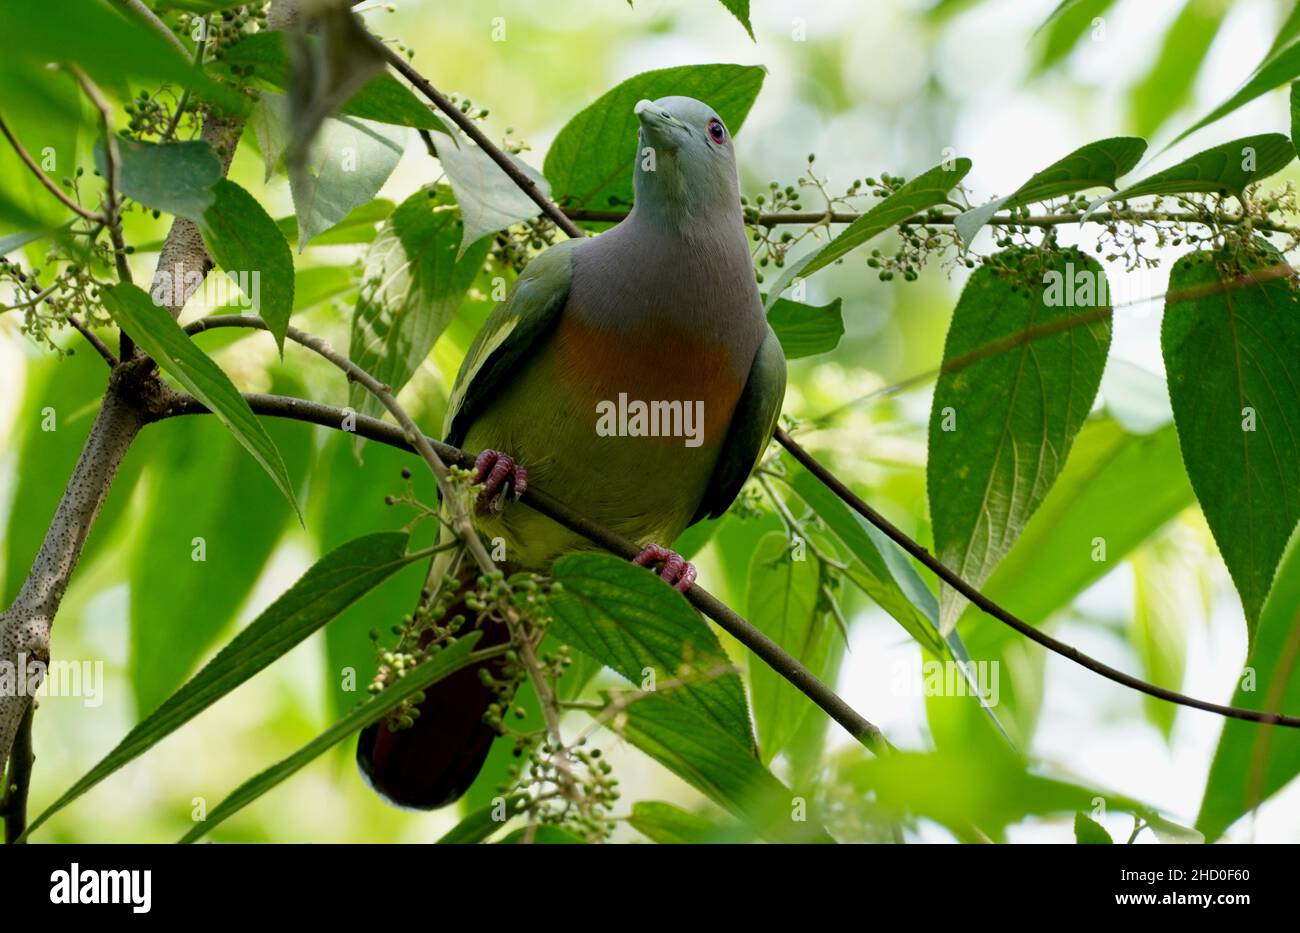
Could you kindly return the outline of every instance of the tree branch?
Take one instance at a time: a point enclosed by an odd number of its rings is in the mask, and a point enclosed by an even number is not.
[[[376,46],[391,66],[400,73],[468,136],[538,205],[542,212],[570,237],[582,238],[586,235],[564,212],[539,189],[535,181],[520,168],[517,163],[492,142],[473,121],[430,83],[397,51],[376,40]]]
[[[778,427],[774,436],[793,456],[848,505],[885,533],[905,550],[983,611],[1056,653],[1115,682],[1166,701],[1243,720],[1300,728],[1300,717],[1214,704],[1148,683],[1109,666],[1052,637],[1018,618],[980,593],[864,502],[791,438],[787,432]],[[771,224],[788,220],[795,223],[851,222],[861,215],[811,212],[766,215]],[[388,60],[399,59],[393,64],[433,101],[445,100],[418,72],[392,52]],[[1084,214],[1077,212],[1032,218],[1028,224],[1042,226],[1081,222]],[[627,212],[574,211],[569,215],[591,220],[621,220]],[[480,133],[474,139],[500,164],[505,155]],[[935,220],[919,215],[901,223],[910,224],[953,222],[957,214],[947,214]],[[535,200],[545,197],[529,182],[520,186]],[[1004,222],[1026,225],[1026,218],[1012,219],[1006,216]],[[567,233],[574,225],[570,222],[561,226]],[[1300,233],[1290,228],[1283,228],[1279,232]],[[1180,219],[1196,221],[1192,215]],[[790,680],[787,672],[775,668]],[[1096,222],[1106,222],[1103,215]]]
[[[30,154],[16,137],[1,116],[0,119],[0,134],[3,134],[20,159],[33,173],[45,188],[67,207],[83,218],[98,222],[105,222],[105,218],[98,213],[83,207],[69,196],[51,179],[41,169]]]
[[[783,429],[778,427],[774,437],[806,469],[860,515],[883,532],[917,560],[984,612],[1053,652],[1114,682],[1165,701],[1235,719],[1300,728],[1300,717],[1217,704],[1154,685],[1112,667],[1049,635],[1019,618],[985,596],[873,509],[839,480],[835,475],[816,460]]]
[[[871,751],[882,754],[890,748],[882,733],[783,648],[702,587],[694,584],[686,593],[686,599],[808,697]],[[519,501],[624,560],[632,560],[641,550],[635,545],[531,484]],[[419,454],[428,462],[430,453],[440,462],[467,468],[474,464],[473,455],[424,435],[415,425],[399,426],[362,415],[355,415],[357,435]],[[249,406],[260,415],[288,418],[339,430],[350,415],[337,407],[276,395],[245,395]],[[266,322],[249,314],[218,314],[200,319],[185,328],[192,335],[220,327],[249,327],[266,331]],[[208,412],[200,400],[179,394],[158,418]],[[322,341],[291,326],[285,337],[320,354]],[[357,373],[371,379],[360,367],[326,347],[330,361],[355,378]],[[485,569],[496,567],[486,555]]]

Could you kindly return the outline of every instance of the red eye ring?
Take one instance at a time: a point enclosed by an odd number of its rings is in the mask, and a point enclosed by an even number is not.
[[[708,124],[708,133],[713,142],[720,145],[725,141],[726,135],[725,129],[720,121],[716,118],[710,120]]]

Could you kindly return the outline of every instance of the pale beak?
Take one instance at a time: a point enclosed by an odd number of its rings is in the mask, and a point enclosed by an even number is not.
[[[675,130],[686,129],[685,124],[670,115],[667,111],[648,100],[643,99],[634,106],[634,114],[637,116],[648,141],[664,145],[676,145]]]

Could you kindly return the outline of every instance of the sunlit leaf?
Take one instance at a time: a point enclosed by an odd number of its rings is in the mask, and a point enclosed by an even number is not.
[[[293,648],[374,586],[413,560],[406,553],[406,534],[384,533],[357,539],[325,555],[257,619],[235,637],[206,666],[151,715],[144,719],[102,760],[29,825],[30,834],[48,818],[127,763],[135,759]]]
[[[947,200],[948,194],[968,173],[972,164],[969,159],[959,158],[931,169],[907,183],[863,214],[823,245],[810,251],[792,262],[787,261],[782,276],[768,294],[766,306],[769,311],[784,290],[798,277],[806,277],[832,263],[879,234],[924,211]]]
[[[406,673],[401,679],[338,720],[328,729],[292,755],[246,781],[208,813],[207,819],[198,823],[178,841],[183,843],[195,841],[284,781],[339,742],[378,721],[390,710],[453,673],[475,662],[470,652],[483,633],[475,630],[460,637],[455,643]]]
[[[815,306],[780,298],[773,305],[768,314],[768,321],[777,336],[787,361],[829,352],[835,349],[844,333],[844,325],[841,310],[841,298],[836,298],[824,306]]]
[[[223,371],[195,345],[166,310],[153,302],[147,294],[137,287],[129,284],[115,284],[100,290],[104,305],[125,332],[162,367],[213,412],[266,471],[297,512],[297,499],[282,458],[265,429]]]

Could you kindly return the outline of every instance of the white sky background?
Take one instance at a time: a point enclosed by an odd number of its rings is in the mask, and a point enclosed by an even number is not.
[[[818,153],[818,171],[835,183],[888,169],[911,176],[941,160],[946,145],[975,162],[966,183],[976,200],[1012,189],[1034,172],[1085,142],[1124,132],[1122,97],[1138,69],[1148,66],[1181,0],[1120,0],[1107,18],[1106,41],[1085,43],[1061,69],[1029,83],[1029,36],[1057,0],[987,0],[946,27],[937,43],[919,16],[919,0],[822,0],[800,3],[752,0],[757,46],[710,0],[637,0],[632,17],[619,0],[548,1],[533,8],[563,42],[564,24],[597,18],[628,23],[626,36],[590,97],[637,72],[674,65],[718,61],[765,64],[771,71],[737,144],[750,189],[760,179],[794,180],[809,151]],[[1034,750],[1054,769],[1161,806],[1188,825],[1195,817],[1220,726],[1216,716],[1180,710],[1170,744],[1144,718],[1139,696],[1053,656],[1047,666],[1047,692]],[[899,745],[921,745],[925,716],[921,698],[895,696],[890,689],[898,663],[916,664],[917,650],[893,622],[876,611],[857,623],[838,689]],[[1278,16],[1272,0],[1237,0],[1197,82],[1194,107],[1171,120],[1147,152],[1155,154],[1174,133],[1229,95],[1266,51]],[[1245,656],[1245,626],[1236,594],[1220,585],[1209,628],[1191,628],[1184,692],[1226,702]],[[810,38],[839,36],[849,50],[844,81],[851,99],[870,102],[838,114],[826,114],[800,99],[799,54],[789,36],[793,17],[803,17]],[[1139,169],[1144,174],[1212,144],[1248,134],[1289,129],[1282,93],[1260,99]],[[1160,373],[1159,302],[1117,313],[1111,356]],[[1294,786],[1262,805],[1258,822],[1243,821],[1227,837],[1234,841],[1300,841],[1300,788]],[[22,337],[0,330],[0,439],[9,437],[25,369]],[[1056,634],[1122,669],[1137,672],[1139,663],[1125,641],[1094,624],[1065,624]],[[1131,614],[1132,584],[1125,564],[1081,598],[1089,615],[1122,621]],[[289,550],[240,616],[249,619],[302,571],[310,556]],[[947,114],[923,113],[916,99],[932,69],[954,103]],[[418,154],[408,155],[384,194],[407,193],[428,177]],[[1115,296],[1155,295],[1165,287],[1163,273],[1136,283],[1108,267]],[[533,147],[529,160],[538,166],[562,119],[540,128],[518,119]],[[1067,840],[1068,825],[1059,823],[1015,829],[1013,840]],[[6,445],[0,454],[0,521],[12,489],[13,459]],[[305,695],[314,697],[319,668],[314,654],[296,662]],[[650,36],[640,28],[660,11],[673,13],[675,29]],[[150,781],[151,759],[123,774],[135,781]],[[412,823],[410,839],[423,839],[439,820]],[[1107,820],[1113,836],[1127,837],[1128,817]],[[124,718],[119,727],[99,724],[104,745],[130,723]],[[121,589],[96,599],[123,613]],[[475,101],[499,114],[510,109],[508,101]],[[529,15],[526,4],[507,4],[515,15]],[[638,778],[621,768],[629,792]],[[809,298],[818,301],[820,284],[813,278]],[[833,727],[832,742],[852,741]],[[204,744],[196,739],[185,744],[192,754]],[[325,793],[322,783],[311,782],[312,794]]]

